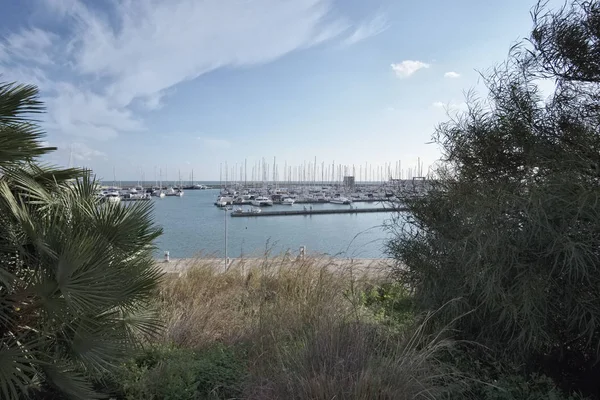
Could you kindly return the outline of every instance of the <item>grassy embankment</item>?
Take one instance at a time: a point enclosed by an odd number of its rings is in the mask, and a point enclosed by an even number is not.
[[[165,326],[164,332],[125,365],[113,393],[115,397],[126,399],[391,399],[460,399],[467,398],[492,400],[564,398],[547,378],[534,376],[526,377],[512,371],[496,368],[497,362],[481,363],[481,347],[453,341],[450,327],[431,328],[429,315],[415,315],[409,290],[387,274],[386,270],[364,269],[349,261],[309,258],[300,262],[266,257],[262,262],[236,263],[226,272],[219,272],[214,259],[196,259],[184,274],[171,273],[165,276],[158,298],[158,303]],[[469,348],[478,352],[475,362],[469,355]]]
[[[217,272],[211,262],[200,259],[182,276],[168,273],[162,286],[159,304],[166,327],[163,335],[151,344],[124,368],[119,390],[124,397],[134,399],[244,398],[249,399],[375,399],[408,399],[420,394],[432,398],[446,384],[445,366],[435,355],[451,342],[440,337],[426,337],[413,327],[414,318],[407,290],[391,283],[385,274],[357,272],[350,261],[341,266],[320,258],[293,262],[266,257],[260,265],[243,268],[239,265],[224,273]]]

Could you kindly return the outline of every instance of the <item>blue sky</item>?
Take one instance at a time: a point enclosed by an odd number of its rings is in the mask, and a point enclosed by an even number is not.
[[[126,0],[122,1],[40,0],[0,0],[0,80],[38,84],[48,109],[42,120],[50,144],[60,147],[47,160],[66,166],[71,153],[74,165],[91,167],[100,176],[112,181],[114,168],[118,179],[154,179],[155,169],[174,180],[179,170],[186,180],[193,168],[195,180],[218,180],[220,164],[240,165],[247,159],[249,169],[264,157],[270,165],[276,156],[278,165],[299,165],[317,158],[317,164],[373,165],[402,161],[403,168],[416,165],[419,156],[426,168],[439,157],[439,149],[428,143],[436,125],[464,107],[464,92],[472,88],[482,91],[478,73],[504,60],[511,45],[529,34],[531,1],[433,0],[429,1],[379,0]]]

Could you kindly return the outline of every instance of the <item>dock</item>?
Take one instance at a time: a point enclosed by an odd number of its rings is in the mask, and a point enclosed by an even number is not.
[[[230,217],[254,217],[279,216],[302,215],[312,215],[335,214],[350,214],[369,213],[392,212],[398,212],[407,211],[407,208],[403,207],[379,207],[377,208],[362,208],[329,209],[311,210],[310,209],[294,210],[262,211],[258,213],[254,212],[232,212]]]

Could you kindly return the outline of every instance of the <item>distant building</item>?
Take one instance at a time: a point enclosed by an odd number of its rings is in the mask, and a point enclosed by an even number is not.
[[[343,183],[346,188],[353,189],[355,186],[355,177],[353,176],[344,176],[343,181]]]

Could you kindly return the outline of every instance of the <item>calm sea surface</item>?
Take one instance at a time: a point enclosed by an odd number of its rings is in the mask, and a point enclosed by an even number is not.
[[[388,213],[342,214],[332,215],[256,217],[244,218],[232,218],[227,212],[228,257],[263,255],[268,248],[273,253],[280,253],[289,249],[296,255],[300,246],[306,246],[308,253],[321,253],[343,257],[366,258],[379,258],[384,256],[383,247],[388,234],[380,226],[392,216]],[[215,190],[187,190],[183,197],[153,198],[155,221],[163,228],[164,232],[157,242],[157,257],[162,257],[165,251],[169,251],[172,258],[192,257],[199,254],[223,257],[225,247],[225,212],[213,205],[219,191]],[[338,208],[348,208],[348,205],[312,204],[313,209]],[[298,204],[291,206],[276,205],[265,210],[292,209],[302,209],[305,205]],[[366,208],[382,206],[375,203],[353,203],[357,208]]]

